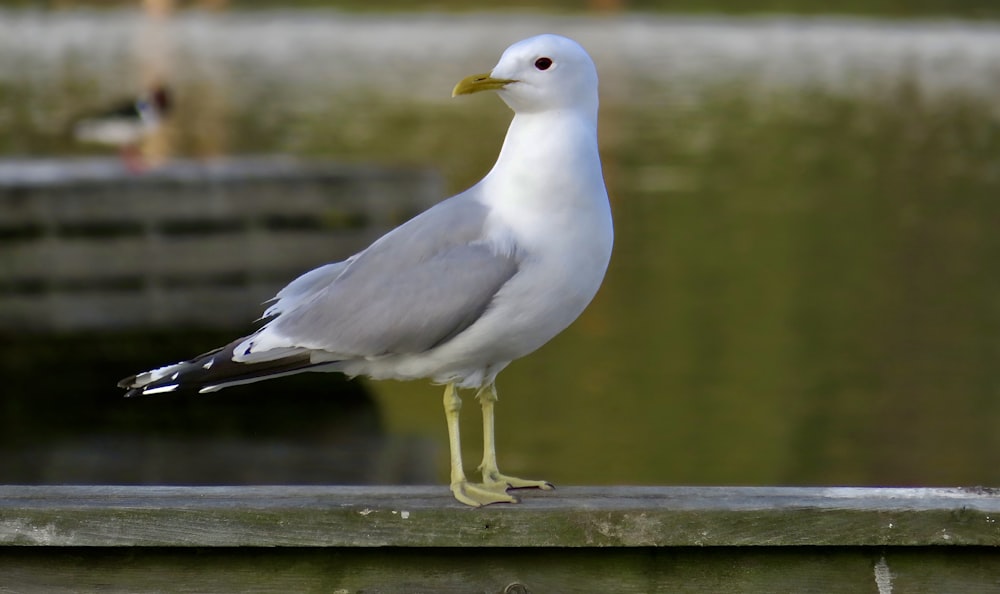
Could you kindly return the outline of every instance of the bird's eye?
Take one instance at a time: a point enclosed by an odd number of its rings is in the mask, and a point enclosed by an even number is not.
[[[553,61],[549,58],[545,57],[541,57],[535,61],[534,66],[539,70],[543,71],[548,69],[552,65]]]

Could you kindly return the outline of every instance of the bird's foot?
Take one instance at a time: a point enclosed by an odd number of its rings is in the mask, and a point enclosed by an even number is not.
[[[484,484],[496,488],[500,487],[517,489],[528,488],[535,488],[543,490],[550,490],[554,489],[554,485],[547,481],[539,480],[531,480],[523,479],[502,474],[497,471],[483,471],[483,478]]]
[[[507,483],[485,483],[479,484],[466,481],[460,481],[451,484],[451,490],[457,500],[465,504],[476,507],[497,503],[518,503],[519,499],[507,493]]]

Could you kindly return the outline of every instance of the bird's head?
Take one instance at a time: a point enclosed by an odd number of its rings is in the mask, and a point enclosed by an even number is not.
[[[453,90],[453,96],[463,95],[489,90],[497,91],[503,100],[517,113],[525,113],[564,109],[585,109],[596,113],[598,101],[598,82],[596,69],[589,55],[579,44],[568,38],[551,34],[545,34],[526,39],[509,46],[491,72],[469,76],[458,83]]]

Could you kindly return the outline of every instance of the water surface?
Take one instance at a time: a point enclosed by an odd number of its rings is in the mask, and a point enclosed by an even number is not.
[[[340,160],[431,165],[443,171],[455,192],[475,181],[492,165],[510,114],[495,97],[447,98],[460,77],[488,69],[508,42],[545,30],[569,34],[591,50],[602,74],[602,152],[616,220],[617,247],[605,285],[589,310],[573,327],[535,354],[511,365],[499,378],[498,432],[500,463],[508,471],[564,484],[995,484],[1000,482],[1000,113],[1000,26],[992,24],[777,18],[719,19],[628,16],[617,18],[498,15],[351,16],[335,13],[184,14],[169,24],[149,24],[135,13],[0,13],[0,153],[11,155],[95,154],[98,150],[69,143],[64,127],[73,114],[136,88],[151,72],[175,80],[181,107],[171,146],[181,156],[276,153]],[[391,432],[430,438],[441,446],[442,478],[447,444],[438,388],[420,383],[373,382]],[[465,412],[466,452],[471,467],[479,456],[478,407],[470,397]]]

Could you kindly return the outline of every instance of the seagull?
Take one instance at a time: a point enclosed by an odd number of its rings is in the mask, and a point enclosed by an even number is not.
[[[142,171],[146,166],[140,153],[139,146],[140,142],[160,127],[171,112],[173,107],[172,94],[166,86],[157,84],[140,97],[118,103],[101,112],[79,120],[73,126],[73,137],[80,142],[114,146],[120,149],[123,162],[129,170],[135,172]]]
[[[495,377],[514,360],[534,352],[570,325],[586,308],[602,284],[612,251],[613,224],[597,143],[598,79],[594,63],[578,42],[546,33],[510,45],[491,72],[469,76],[454,86],[453,97],[494,90],[515,113],[496,163],[486,176],[472,187],[441,202],[381,237],[366,249],[342,261],[323,265],[298,277],[276,294],[263,314],[264,323],[257,331],[191,360],[154,369],[120,381],[130,397],[193,389],[204,394],[236,385],[304,372],[335,372],[378,379],[428,379],[444,387],[444,406],[450,445],[450,489],[458,501],[473,506],[520,501],[508,490],[526,488],[553,489],[548,481],[520,479],[500,473],[494,448]],[[482,408],[484,444],[480,483],[469,482],[463,468],[459,432],[460,389],[474,389]]]

